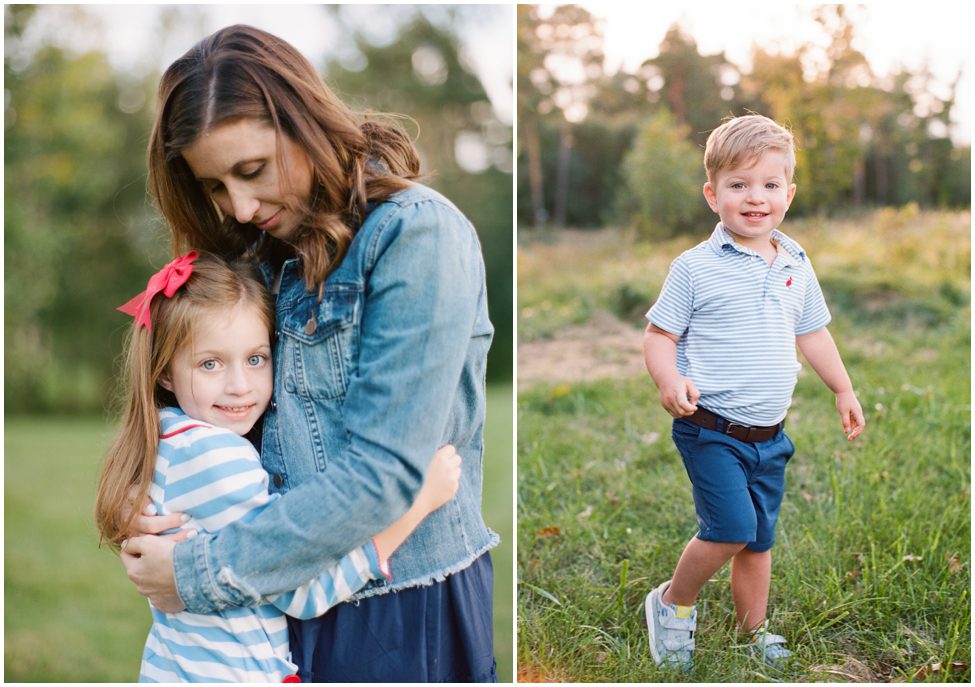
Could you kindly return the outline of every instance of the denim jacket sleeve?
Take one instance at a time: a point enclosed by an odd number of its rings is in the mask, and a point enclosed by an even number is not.
[[[251,521],[234,523],[213,536],[201,536],[175,546],[174,569],[178,591],[189,611],[207,612],[228,606],[254,606],[265,596],[294,589],[393,522],[408,509],[420,486],[431,456],[441,443],[452,402],[456,396],[484,282],[483,263],[475,230],[457,209],[443,201],[429,198],[395,206],[357,237],[366,249],[347,254],[345,260],[361,260],[365,284],[357,366],[349,381],[343,411],[348,439],[346,451],[329,458],[328,469],[293,488]]]

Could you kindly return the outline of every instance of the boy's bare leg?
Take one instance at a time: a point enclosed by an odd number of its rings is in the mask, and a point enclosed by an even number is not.
[[[736,611],[739,632],[746,633],[759,627],[765,620],[767,611],[771,574],[771,550],[759,553],[743,549],[733,557],[731,565],[731,589]]]
[[[670,585],[662,599],[663,603],[690,606],[694,604],[705,583],[733,556],[744,549],[745,543],[725,543],[704,541],[694,537],[686,546],[677,565]]]

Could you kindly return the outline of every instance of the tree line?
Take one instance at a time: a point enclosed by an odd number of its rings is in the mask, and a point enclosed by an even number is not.
[[[854,48],[855,27],[847,5],[826,5],[810,10],[828,42],[826,49],[806,44],[791,54],[776,53],[754,45],[748,72],[735,65],[723,53],[703,55],[692,37],[676,24],[668,30],[657,55],[632,72],[604,73],[601,22],[582,7],[564,4],[547,15],[536,6],[518,5],[518,218],[520,227],[543,225],[590,227],[618,224],[635,227],[648,238],[700,231],[701,223],[712,221],[699,192],[705,178],[701,161],[707,136],[724,118],[757,111],[789,126],[798,145],[795,179],[800,188],[790,213],[828,215],[866,207],[916,203],[923,207],[968,208],[971,198],[971,149],[951,142],[950,129],[960,72],[942,96],[937,94],[930,70],[902,71],[883,77],[874,74],[863,54]]]

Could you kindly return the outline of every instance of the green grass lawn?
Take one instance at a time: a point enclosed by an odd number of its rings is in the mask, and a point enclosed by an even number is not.
[[[135,592],[116,557],[108,549],[100,549],[91,511],[102,454],[111,437],[111,429],[97,419],[10,418],[5,423],[5,680],[9,682],[128,682],[137,680],[142,648],[151,619],[146,601]],[[512,680],[513,621],[512,610],[513,549],[512,514],[512,393],[510,387],[490,388],[486,437],[484,514],[487,523],[502,536],[502,544],[492,551],[495,569],[495,646],[500,680]]]
[[[656,668],[649,653],[642,604],[647,591],[669,577],[685,543],[696,531],[690,485],[670,436],[670,418],[660,406],[650,376],[576,384],[540,385],[518,394],[518,671],[522,681],[629,682],[879,681],[910,680],[970,682],[971,623],[969,214],[919,214],[911,210],[883,211],[842,225],[794,224],[787,229],[811,254],[835,318],[831,327],[867,414],[868,428],[858,441],[846,443],[828,390],[808,367],[800,377],[786,427],[798,448],[787,472],[788,485],[775,544],[770,610],[775,632],[787,636],[798,657],[791,670],[773,672],[737,651],[727,567],[716,575],[700,595],[695,669],[688,675]],[[617,234],[607,233],[586,245],[524,245],[519,254],[519,310],[531,336],[551,336],[578,318],[566,309],[573,293],[589,292],[585,307],[608,310],[634,323],[634,337],[641,337],[641,319],[674,256],[693,242],[685,240],[654,247],[633,245]],[[586,270],[573,270],[574,261],[589,262]]]

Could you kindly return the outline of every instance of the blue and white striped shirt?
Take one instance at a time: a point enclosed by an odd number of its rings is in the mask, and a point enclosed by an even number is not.
[[[785,418],[801,365],[796,354],[796,337],[825,327],[831,318],[812,265],[801,246],[776,229],[771,236],[778,246],[778,254],[771,266],[755,252],[735,242],[719,222],[710,238],[675,258],[657,301],[645,316],[655,326],[680,337],[677,346],[678,373],[693,380],[701,394],[698,404],[737,423],[770,427]]]
[[[368,581],[389,575],[381,565],[372,541],[347,555],[320,577],[291,592],[266,599],[266,604],[253,608],[229,608],[210,614],[183,612],[168,615],[150,606],[154,621],[146,643],[140,673],[141,682],[279,682],[296,672],[295,663],[291,663],[285,614],[300,618],[315,618],[361,589]],[[150,497],[159,515],[182,511],[192,517],[183,527],[209,534],[236,520],[249,521],[279,495],[268,493],[268,477],[252,444],[231,431],[193,420],[176,407],[160,410],[161,434]]]

